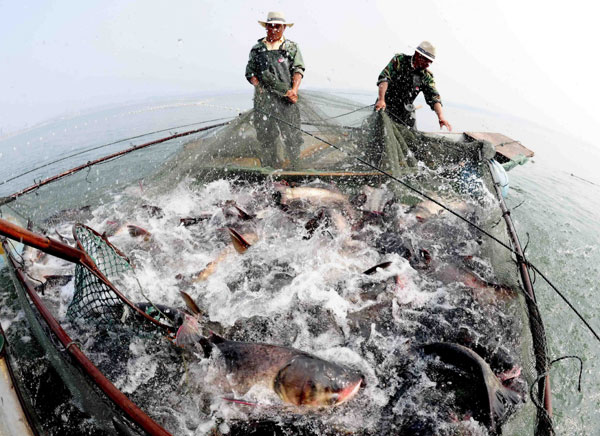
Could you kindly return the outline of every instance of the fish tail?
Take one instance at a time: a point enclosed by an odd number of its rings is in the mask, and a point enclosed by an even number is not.
[[[490,404],[490,408],[492,412],[491,416],[493,421],[496,417],[501,423],[507,414],[517,405],[523,401],[520,394],[513,390],[504,386],[500,385],[497,389],[491,389],[488,385],[488,396]],[[492,420],[492,422],[492,428],[494,425]]]

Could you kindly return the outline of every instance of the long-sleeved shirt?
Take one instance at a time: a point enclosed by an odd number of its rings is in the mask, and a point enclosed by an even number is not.
[[[406,104],[412,104],[420,92],[423,92],[427,104],[433,109],[435,103],[441,103],[441,98],[439,93],[436,88],[433,74],[427,69],[419,70],[412,67],[412,57],[404,54],[396,54],[382,71],[378,78],[377,85],[384,81],[388,81],[388,89],[386,93],[386,103],[394,106],[398,106]]]

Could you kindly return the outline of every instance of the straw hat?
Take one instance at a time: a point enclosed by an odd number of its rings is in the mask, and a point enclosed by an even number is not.
[[[260,21],[259,19],[258,23],[265,28],[267,24],[282,24],[288,26],[286,27],[291,27],[295,24],[293,23],[287,22],[283,13],[281,12],[269,12],[266,21]]]
[[[418,53],[430,60],[433,61],[435,60],[435,54],[436,50],[434,46],[429,42],[427,41],[423,41],[414,51]]]

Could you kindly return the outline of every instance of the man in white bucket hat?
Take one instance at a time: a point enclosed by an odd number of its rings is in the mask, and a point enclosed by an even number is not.
[[[435,48],[429,41],[423,41],[415,50],[413,57],[405,54],[396,54],[380,74],[377,83],[379,90],[375,109],[378,111],[384,109],[395,121],[400,122],[410,127],[415,127],[415,116],[413,103],[419,92],[423,92],[426,102],[438,117],[440,128],[445,126],[449,131],[453,130],[450,124],[444,117],[442,107],[441,98],[435,86],[433,75],[427,68],[435,59]]]
[[[259,40],[251,49],[245,75],[248,81],[255,87],[254,102],[254,124],[259,142],[265,147],[261,160],[263,166],[280,166],[283,162],[277,157],[276,146],[277,139],[280,134],[292,166],[296,165],[299,158],[300,148],[303,142],[300,130],[289,125],[300,127],[300,113],[297,105],[299,88],[305,68],[300,49],[296,43],[283,37],[284,30],[294,24],[287,21],[283,13],[279,12],[269,12],[265,21],[258,21],[260,25],[266,28],[267,35]],[[278,121],[274,117],[284,119],[287,123]]]

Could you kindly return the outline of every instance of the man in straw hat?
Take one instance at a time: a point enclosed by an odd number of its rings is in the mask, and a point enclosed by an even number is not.
[[[283,35],[285,28],[293,26],[293,23],[287,22],[282,12],[269,12],[266,21],[259,21],[260,25],[266,28],[266,37],[260,39],[251,49],[245,75],[247,79],[255,88],[254,101],[254,124],[257,134],[257,138],[265,148],[261,160],[264,166],[277,166],[282,164],[282,157],[277,155],[277,139],[280,134],[292,165],[296,166],[299,156],[300,148],[303,142],[300,130],[292,126],[300,127],[300,113],[297,105],[299,88],[305,68],[300,49],[296,43],[286,39]],[[275,117],[285,120],[285,122],[278,121]]]
[[[437,115],[441,129],[444,125],[450,132],[452,129],[450,123],[445,119],[442,109],[441,98],[435,86],[433,75],[427,68],[435,60],[435,48],[429,41],[423,41],[416,49],[413,56],[402,54],[396,54],[380,74],[377,82],[379,90],[375,110],[385,109],[393,119],[410,127],[415,127],[415,110],[413,103],[419,92],[423,92],[426,102]]]

